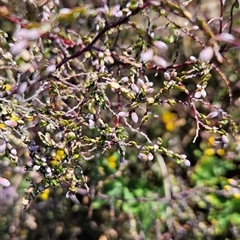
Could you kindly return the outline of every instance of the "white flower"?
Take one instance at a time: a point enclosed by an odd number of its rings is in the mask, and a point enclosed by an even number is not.
[[[205,98],[207,94],[206,90],[204,89],[206,88],[201,85],[197,84],[197,89],[194,95],[195,98]]]

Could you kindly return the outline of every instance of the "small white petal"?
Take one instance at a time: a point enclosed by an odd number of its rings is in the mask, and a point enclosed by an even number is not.
[[[118,116],[121,117],[128,117],[129,115],[129,113],[127,112],[122,111],[118,113]]]
[[[201,95],[204,99],[205,98],[207,94],[205,90],[203,88],[201,91]]]
[[[191,162],[188,160],[186,159],[182,162],[187,166],[191,166]]]
[[[11,154],[16,156],[17,154],[17,150],[13,148],[13,150],[12,148],[10,152]]]
[[[56,69],[56,65],[50,65],[46,68],[46,72],[49,73],[53,73]]]
[[[224,32],[226,33],[220,33],[222,34],[215,35],[215,39],[219,41],[230,42],[234,41],[235,39],[235,37],[231,34]]]
[[[32,171],[38,171],[39,170],[41,166],[37,165],[34,165],[32,169],[34,170]]]
[[[18,55],[22,50],[26,49],[27,45],[28,47],[28,42],[26,40],[22,40],[15,43],[15,44],[11,46],[10,51],[14,56]]]
[[[138,93],[139,91],[139,89],[136,84],[131,84],[131,87],[134,92]]]
[[[68,8],[61,8],[59,11],[60,16],[62,14],[68,14],[72,12],[72,10]]]
[[[71,194],[71,192],[69,190],[66,194],[66,198],[70,198]]]
[[[25,38],[28,32],[28,29],[23,28],[18,30],[14,33],[13,38],[19,39],[24,38]]]
[[[12,184],[10,184],[9,180],[8,180],[5,178],[0,177],[0,185],[2,185],[4,187],[8,187]]]
[[[188,157],[184,154],[182,154],[179,156],[183,159],[186,159]]]
[[[4,121],[4,124],[7,126],[12,127],[16,127],[17,125],[17,123],[11,119],[9,120]]]
[[[137,155],[138,159],[146,161],[147,159],[148,161],[148,156],[144,153],[140,153]]]
[[[149,88],[145,91],[148,93],[153,93],[154,92],[154,88]]]
[[[203,62],[209,62],[212,58],[214,53],[213,48],[209,46],[209,47],[204,48],[200,53],[199,55],[199,59]]]
[[[168,73],[170,72],[164,72],[164,78],[169,81],[171,78],[170,74]]]
[[[148,50],[142,53],[141,54],[141,61],[145,62],[150,61],[153,59],[153,53],[154,55],[153,49],[149,48],[151,49],[146,49]]]
[[[229,140],[227,136],[225,135],[222,136],[222,141],[226,144],[230,143],[229,142]]]
[[[122,82],[128,82],[129,80],[129,78],[128,77],[124,77],[119,80]]]
[[[156,54],[153,58],[154,62],[158,65],[164,68],[167,68],[167,64],[168,65],[165,59],[159,56],[156,56]]]
[[[0,139],[0,153],[6,152],[5,151],[7,146],[5,141],[2,139]]]
[[[120,11],[121,4],[120,6],[120,4],[116,4],[118,5],[113,6],[110,11],[110,15],[113,16],[115,16],[116,13]]]
[[[161,41],[155,41],[154,40],[153,45],[159,49],[160,50],[168,50],[168,45],[165,43]]]
[[[149,153],[148,156],[148,160],[151,161],[155,158],[154,157],[152,153]]]
[[[139,118],[138,119],[138,114],[137,116],[136,112],[132,112],[131,114],[131,118],[133,122],[137,123]]]
[[[194,95],[195,98],[201,98],[202,94],[201,95],[201,91],[196,91]]]
[[[29,29],[25,37],[26,38],[30,40],[35,40],[37,39],[41,36],[42,32],[41,34],[41,29],[39,28],[31,28],[33,29]]]
[[[197,60],[196,57],[192,56],[190,56],[190,60],[195,63],[196,63]]]
[[[89,129],[93,129],[95,126],[95,122],[93,120],[89,119]]]
[[[206,117],[207,119],[211,119],[216,118],[219,114],[219,112],[217,111],[216,111],[209,113]]]
[[[160,6],[161,2],[160,1],[156,1],[152,0],[151,2],[150,0],[151,5],[158,6]]]
[[[118,18],[123,16],[123,12],[122,11],[118,11],[115,15],[115,17],[119,17]]]
[[[23,82],[18,88],[18,93],[21,94],[25,92],[27,88],[28,85],[27,82]]]
[[[46,167],[46,169],[45,169],[47,173],[51,173],[51,168],[50,167]]]
[[[138,78],[137,83],[140,87],[144,88],[146,84],[144,82],[142,79]]]

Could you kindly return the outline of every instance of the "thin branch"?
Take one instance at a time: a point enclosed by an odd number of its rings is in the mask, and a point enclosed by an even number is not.
[[[105,26],[103,30],[99,32],[89,45],[85,46],[84,48],[80,50],[68,57],[61,59],[63,60],[56,65],[56,69],[60,68],[61,66],[71,60],[80,56],[84,53],[92,49],[93,45],[108,31],[114,28],[116,28],[123,24],[127,23],[131,17],[137,14],[141,11],[146,8],[150,5],[151,1],[148,1],[145,3],[140,7],[139,7],[133,11],[132,12],[131,14],[116,22]]]
[[[223,27],[223,15],[224,9],[223,0],[219,0],[220,2],[220,10],[219,25],[219,33],[222,33]]]

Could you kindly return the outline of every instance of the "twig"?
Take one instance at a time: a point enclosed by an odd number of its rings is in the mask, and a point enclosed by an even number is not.
[[[114,28],[116,28],[125,23],[127,23],[130,18],[149,6],[151,2],[152,1],[147,1],[140,7],[139,7],[133,11],[132,12],[132,13],[120,20],[116,22],[105,26],[102,31],[99,32],[96,36],[91,42],[91,43],[86,46],[80,50],[68,57],[63,58],[61,62],[60,62],[56,65],[56,69],[60,68],[62,65],[66,63],[72,59],[76,58],[80,56],[84,53],[92,49],[93,45],[108,31]]]

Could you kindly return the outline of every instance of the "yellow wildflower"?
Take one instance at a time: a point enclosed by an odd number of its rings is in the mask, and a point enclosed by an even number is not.
[[[50,191],[51,190],[47,189],[39,196],[40,198],[40,199],[44,201],[48,199]]]
[[[213,156],[215,154],[215,150],[212,148],[208,148],[204,150],[204,155],[209,156]]]
[[[6,91],[10,91],[11,89],[12,88],[10,84],[7,84],[4,86]]]
[[[234,198],[239,199],[240,199],[240,193],[235,193],[234,196]]]
[[[59,161],[63,160],[65,153],[63,149],[57,149],[56,153],[56,157]]]
[[[19,118],[16,114],[12,113],[11,115],[11,119],[15,122],[16,122],[20,119]]]
[[[163,113],[162,120],[165,125],[166,130],[170,132],[174,130],[175,128],[175,121],[177,117],[176,114],[172,113],[168,111],[166,111]]]
[[[225,153],[224,149],[217,149],[217,151],[216,151],[219,156],[221,156],[225,154]]]
[[[117,156],[118,155],[114,154],[109,157],[108,158],[108,166],[111,168],[116,169],[117,165]]]

